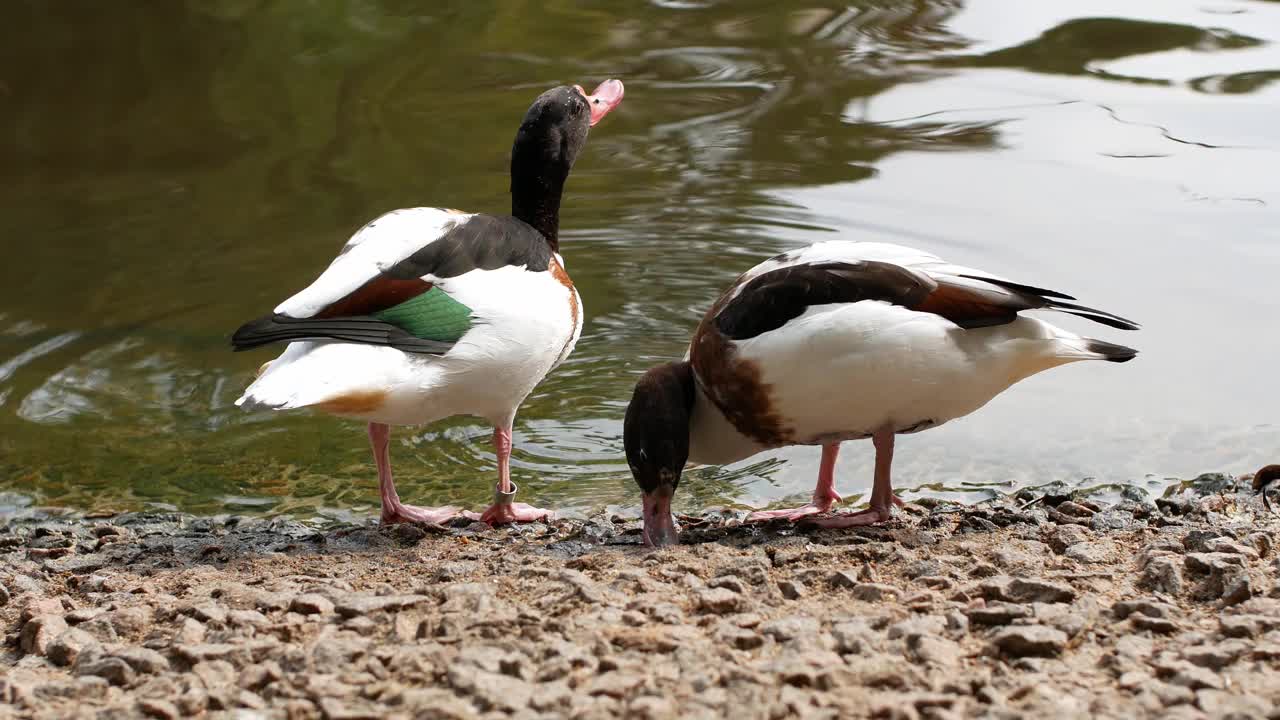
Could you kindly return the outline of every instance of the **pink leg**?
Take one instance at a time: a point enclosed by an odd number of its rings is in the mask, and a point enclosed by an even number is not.
[[[822,445],[822,458],[817,483],[810,503],[798,508],[754,512],[747,517],[746,522],[764,521],[781,518],[793,521],[809,515],[828,512],[833,504],[843,499],[835,490],[834,470],[840,444],[836,442]]]
[[[551,518],[554,514],[547,510],[536,508],[527,504],[512,502],[517,489],[510,479],[509,463],[512,446],[511,439],[511,428],[507,426],[502,428],[495,427],[493,439],[498,458],[499,481],[495,490],[495,502],[483,514],[467,513],[467,517],[494,525],[518,522],[532,522]]]
[[[386,524],[408,522],[441,523],[461,514],[460,509],[455,507],[427,508],[408,505],[401,503],[393,481],[389,457],[389,443],[390,433],[388,425],[379,423],[368,423],[368,433],[378,471],[382,507],[381,514],[381,523]]]
[[[870,506],[867,510],[824,518],[813,519],[811,522],[822,527],[835,528],[876,524],[888,521],[891,517],[891,510],[893,505],[901,506],[905,503],[893,493],[891,483],[891,468],[895,435],[892,429],[886,427],[875,432],[872,437],[876,453],[873,487]]]

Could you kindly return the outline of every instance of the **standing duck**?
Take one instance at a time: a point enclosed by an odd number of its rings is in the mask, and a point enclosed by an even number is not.
[[[280,304],[270,313],[237,329],[231,341],[237,352],[280,341],[289,343],[281,355],[263,366],[258,377],[235,403],[240,407],[280,410],[306,408],[365,421],[379,477],[382,522],[442,522],[463,513],[456,507],[426,508],[402,503],[394,486],[388,453],[390,425],[422,425],[456,415],[478,416],[491,422],[499,468],[494,502],[478,519],[492,524],[535,521],[551,513],[513,500],[517,489],[508,476],[512,425],[518,407],[541,380],[570,354],[582,330],[582,304],[558,251],[559,212],[564,184],[590,129],[622,101],[625,88],[619,80],[607,80],[589,95],[579,86],[560,86],[542,93],[526,112],[511,149],[511,216],[473,214],[450,209],[416,208],[392,211],[368,223],[351,237],[326,270],[308,287]]]
[[[972,413],[1014,383],[1046,369],[1078,360],[1128,361],[1137,355],[1134,349],[1079,336],[1019,312],[1040,309],[1061,311],[1129,331],[1139,326],[1113,314],[1074,304],[1071,296],[1010,281],[988,273],[948,263],[931,254],[891,244],[832,241],[777,255],[745,273],[714,303],[697,328],[685,360],[653,367],[639,379],[625,417],[624,441],[629,467],[642,490],[645,543],[661,545],[677,542],[669,505],[687,460],[715,465],[735,462],[770,448],[794,445],[821,445],[822,459],[812,502],[800,508],[754,513],[748,520],[797,519],[828,512],[841,498],[835,491],[834,466],[842,441],[871,437],[876,452],[873,488],[868,510],[812,519],[823,527],[844,527],[884,522],[901,500],[893,493],[890,473],[895,435],[920,431]]]

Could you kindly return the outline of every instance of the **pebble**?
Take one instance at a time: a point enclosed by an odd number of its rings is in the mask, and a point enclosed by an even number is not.
[[[785,642],[797,638],[815,636],[820,626],[817,619],[807,616],[791,616],[768,621],[759,626],[760,633],[779,642]]]
[[[805,596],[806,590],[805,584],[798,580],[783,580],[778,583],[779,591],[785,599],[792,600],[797,600]]]
[[[885,584],[870,582],[855,583],[850,588],[850,593],[853,598],[868,602],[876,602],[884,600],[897,598],[900,594],[897,588]]]
[[[325,615],[334,612],[335,604],[327,598],[321,595],[308,593],[296,596],[289,603],[289,610],[305,615]]]
[[[698,610],[706,613],[725,614],[739,611],[744,604],[742,594],[723,588],[713,588],[696,592]]]
[[[1068,639],[1066,634],[1054,628],[1038,625],[1008,626],[998,631],[992,638],[992,646],[1002,654],[1012,657],[1054,657],[1061,653]]]
[[[1177,595],[1181,593],[1183,586],[1183,577],[1179,561],[1172,557],[1158,557],[1150,560],[1146,565],[1138,582],[1140,587],[1172,595]]]
[[[56,665],[63,666],[73,665],[80,656],[86,652],[95,652],[100,648],[100,644],[92,635],[81,629],[73,627],[62,632],[48,646],[46,652],[48,659]]]
[[[1065,557],[1080,562],[1092,564],[1106,563],[1110,560],[1109,550],[1102,544],[1090,542],[1080,542],[1067,547],[1064,553]]]
[[[49,614],[41,614],[28,618],[23,625],[19,637],[19,646],[25,652],[42,656],[47,654],[50,646],[58,636],[68,629],[67,623],[61,615]]]
[[[997,601],[993,601],[981,606],[964,608],[962,612],[969,622],[977,625],[992,626],[1000,626],[1007,625],[1020,618],[1030,617],[1032,613],[1030,608],[1024,605]]]

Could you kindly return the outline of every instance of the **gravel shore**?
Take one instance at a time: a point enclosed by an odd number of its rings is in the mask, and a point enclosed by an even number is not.
[[[887,526],[849,531],[813,531],[781,525],[744,527],[733,512],[685,519],[684,545],[655,552],[640,547],[636,519],[606,518],[491,530],[478,526],[314,526],[287,519],[128,514],[105,518],[20,516],[0,524],[0,610],[6,634],[0,717],[450,718],[1070,717],[1280,718],[1280,559],[1275,548],[1280,516],[1266,514],[1247,482],[1206,475],[1173,496],[1104,506],[1064,493],[1027,492],[982,506],[911,505]]]

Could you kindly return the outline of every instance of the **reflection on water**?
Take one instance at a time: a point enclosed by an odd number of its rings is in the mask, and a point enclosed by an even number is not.
[[[229,330],[310,281],[355,227],[389,208],[427,204],[505,211],[507,152],[516,121],[534,93],[553,84],[623,76],[629,99],[594,134],[566,194],[564,254],[589,312],[577,353],[527,402],[517,423],[513,473],[532,500],[579,512],[635,504],[621,451],[621,416],[635,376],[648,365],[679,355],[697,317],[728,281],[769,253],[834,236],[907,242],[1143,320],[1144,331],[1122,339],[1144,351],[1130,366],[1073,366],[1024,382],[973,417],[902,440],[896,471],[905,494],[977,500],[1046,481],[1159,492],[1168,477],[1254,469],[1280,449],[1280,432],[1266,402],[1277,394],[1274,276],[1280,264],[1277,106],[1280,102],[1280,4],[1259,2],[860,2],[806,2],[494,3],[369,0],[328,5],[192,0],[144,8],[18,2],[0,50],[0,174],[2,182],[0,310],[0,507],[35,502],[99,509],[157,506],[207,512],[366,513],[377,501],[362,428],[330,417],[243,414],[230,405],[266,354],[227,352]],[[398,432],[393,447],[403,494],[419,503],[484,504],[495,463],[486,426],[466,418]],[[687,508],[793,500],[809,494],[818,453],[798,447],[728,467],[691,470],[680,498]],[[870,485],[870,448],[852,444],[840,458],[841,490],[853,500]]]

